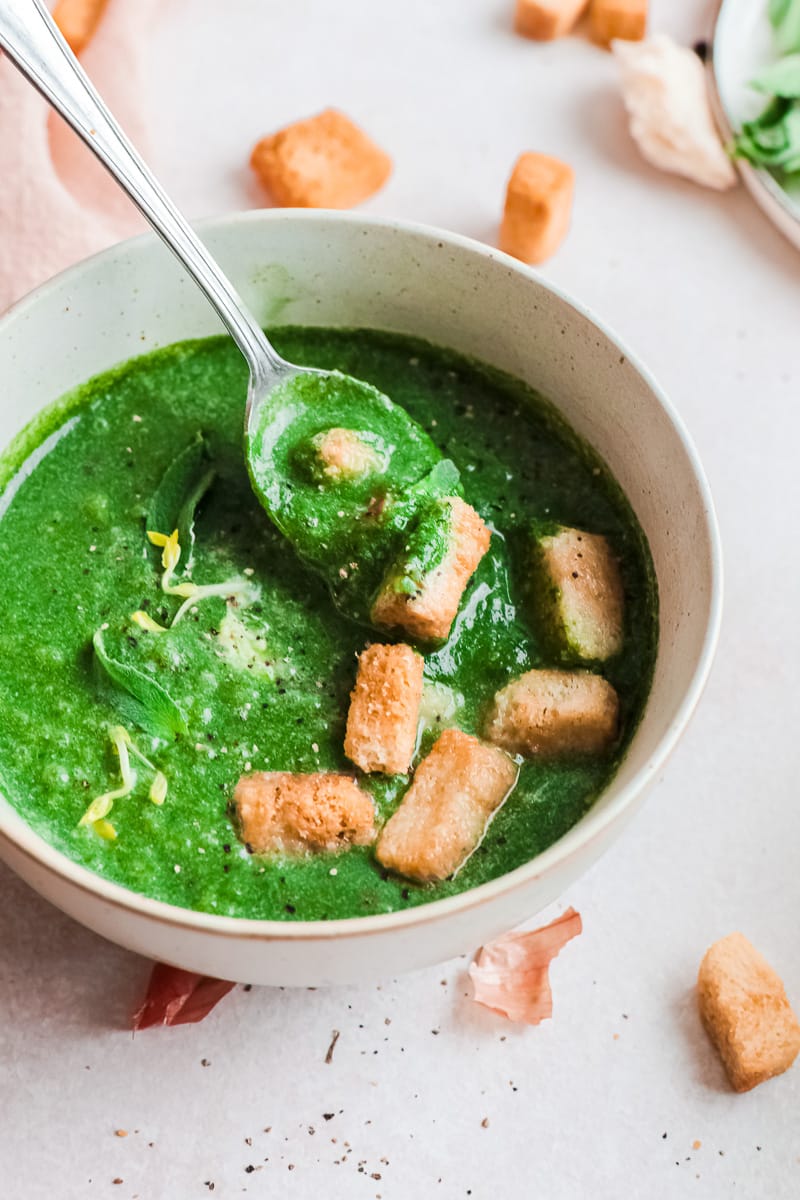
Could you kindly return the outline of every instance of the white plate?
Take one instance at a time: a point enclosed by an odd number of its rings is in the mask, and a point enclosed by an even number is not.
[[[717,10],[712,43],[713,48],[709,64],[712,84],[712,94],[718,123],[726,140],[741,128],[742,122],[753,118],[763,109],[767,98],[749,88],[749,82],[760,70],[777,59],[767,12],[767,0],[720,0]],[[743,180],[759,205],[773,223],[796,247],[800,248],[800,180],[785,190],[768,171],[756,168],[743,160],[735,160]]]

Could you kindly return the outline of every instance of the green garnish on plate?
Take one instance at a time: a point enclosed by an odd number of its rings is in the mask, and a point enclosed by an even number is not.
[[[768,15],[774,31],[775,41],[784,56],[764,70],[750,82],[752,88],[770,97],[768,104],[756,119],[744,123],[734,142],[734,154],[754,165],[787,176],[800,173],[800,0],[770,0]]]

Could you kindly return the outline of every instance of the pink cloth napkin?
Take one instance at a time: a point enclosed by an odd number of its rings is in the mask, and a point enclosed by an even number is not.
[[[76,261],[144,228],[143,220],[77,137],[6,59],[0,57],[0,151],[4,165],[0,177],[0,311],[51,276]],[[111,0],[94,37],[82,56],[82,64],[112,111],[139,150],[146,154],[146,133],[144,68],[147,40],[159,0]]]

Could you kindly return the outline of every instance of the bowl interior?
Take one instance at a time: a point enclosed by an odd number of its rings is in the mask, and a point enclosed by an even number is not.
[[[627,494],[649,539],[660,590],[660,645],[652,692],[642,723],[613,784],[548,858],[570,851],[632,799],[660,767],[697,698],[712,656],[719,613],[718,554],[714,520],[702,471],[682,428],[644,372],[595,320],[510,259],[476,243],[416,227],[337,214],[272,212],[241,215],[207,224],[203,235],[262,322],[375,327],[419,336],[483,360],[535,386],[557,405],[570,424],[600,452]],[[39,409],[93,375],[134,356],[181,339],[220,333],[217,317],[161,244],[148,237],[124,244],[61,276],[22,302],[0,323],[0,377],[4,382],[0,440],[5,445]],[[5,801],[0,801],[0,822],[15,822]]]

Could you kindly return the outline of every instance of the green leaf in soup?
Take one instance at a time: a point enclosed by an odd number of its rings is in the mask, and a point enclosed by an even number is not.
[[[147,515],[147,530],[170,535],[174,529],[178,529],[181,552],[181,565],[184,569],[190,565],[195,540],[194,527],[197,507],[213,481],[215,472],[209,461],[207,442],[201,433],[175,458],[167,469],[151,501]]]
[[[161,685],[149,675],[128,664],[123,663],[109,655],[105,648],[102,632],[98,630],[92,639],[96,664],[100,670],[100,683],[110,702],[127,721],[136,725],[156,737],[171,740],[177,735],[187,733],[187,724],[185,715]]]
[[[754,89],[769,95],[787,99],[793,99],[800,98],[800,53],[795,53],[785,57],[765,69],[751,81],[750,86]]]
[[[406,488],[402,499],[395,500],[386,520],[386,528],[403,530],[416,520],[430,502],[443,497],[463,494],[459,470],[450,459],[442,459],[433,468],[414,484]]]
[[[800,0],[769,0],[768,15],[775,33],[775,40],[778,47],[784,54],[790,54],[800,50]]]
[[[419,499],[432,499],[461,493],[460,472],[453,461],[449,459],[444,459],[434,465],[431,471],[408,490],[415,497]]]

